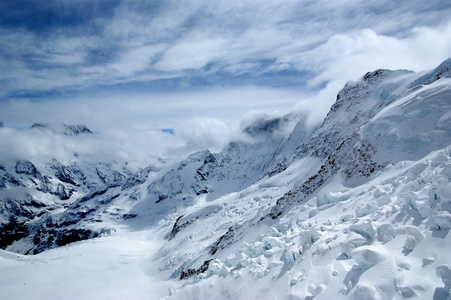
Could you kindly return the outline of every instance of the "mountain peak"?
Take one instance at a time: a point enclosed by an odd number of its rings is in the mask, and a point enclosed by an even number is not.
[[[38,123],[34,123],[30,128],[30,129],[34,129],[43,130],[49,131],[55,134],[59,134],[71,136],[83,134],[91,134],[93,133],[86,125],[82,124],[75,125],[61,124],[50,124]]]
[[[437,67],[433,70],[422,76],[416,80],[411,83],[409,87],[412,88],[419,85],[428,85],[442,78],[450,78],[451,76],[451,58],[449,58],[444,61]]]
[[[450,78],[451,76],[451,58],[449,58],[443,62],[435,69],[430,73],[431,76],[427,84],[437,80],[441,78]]]
[[[363,77],[363,80],[366,82],[370,83],[374,82],[379,81],[383,78],[392,73],[394,72],[392,70],[384,69],[378,69],[376,70],[371,72],[367,72]]]
[[[281,123],[281,118],[272,118],[262,117],[244,129],[243,132],[251,136],[254,136],[263,134],[267,133],[271,133],[279,129],[282,122]]]

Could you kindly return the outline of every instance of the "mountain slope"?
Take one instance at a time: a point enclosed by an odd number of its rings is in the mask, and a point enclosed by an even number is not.
[[[214,209],[215,213],[178,216],[170,235],[173,244],[163,248],[184,249],[168,260],[177,262],[171,268],[181,265],[172,276],[184,278],[191,274],[198,277],[209,277],[208,272],[204,266],[216,263],[215,269],[221,273],[210,272],[214,277],[242,276],[243,272],[251,276],[264,277],[273,270],[267,266],[268,251],[273,248],[257,238],[259,233],[274,234],[272,228],[278,229],[285,221],[292,225],[293,219],[286,220],[286,213],[304,217],[304,223],[313,218],[307,232],[294,234],[299,243],[286,242],[287,237],[281,234],[280,263],[294,264],[297,257],[305,255],[304,243],[314,244],[325,226],[333,228],[333,232],[351,232],[350,236],[335,244],[333,256],[338,260],[352,260],[351,265],[344,264],[341,281],[347,288],[333,291],[347,296],[361,293],[365,297],[384,297],[384,295],[357,285],[358,278],[375,262],[365,262],[367,255],[378,262],[394,250],[385,246],[365,249],[377,242],[384,244],[401,232],[405,241],[401,252],[407,256],[425,235],[434,240],[433,235],[441,235],[443,228],[438,228],[433,215],[438,215],[446,229],[450,224],[448,202],[435,203],[440,196],[431,192],[425,197],[405,203],[407,196],[400,196],[397,201],[391,200],[399,193],[424,193],[422,189],[442,191],[446,185],[435,186],[433,178],[426,187],[411,187],[418,178],[412,176],[403,182],[404,189],[392,190],[392,198],[374,193],[374,186],[386,174],[390,174],[392,165],[401,168],[397,163],[404,159],[419,160],[432,151],[447,148],[437,156],[447,159],[441,164],[448,167],[451,136],[446,122],[450,111],[450,72],[446,71],[434,70],[431,74],[440,73],[443,77],[431,82],[431,76],[422,76],[423,82],[418,80],[418,75],[411,72],[380,70],[366,74],[360,81],[348,84],[337,96],[337,100],[321,126],[300,141],[295,153],[282,159],[274,170],[269,172],[272,177],[262,179],[259,183],[241,191],[239,196],[233,195],[212,202],[208,207]],[[337,224],[342,217],[344,227],[336,226],[330,219],[314,227],[320,211],[330,207],[348,197],[354,198],[350,205],[339,209],[349,210],[349,215],[328,214],[329,219],[335,218]],[[411,296],[424,292],[426,288],[407,285],[401,288],[394,289],[381,288],[391,295]],[[321,283],[318,287],[304,286],[304,297],[318,295],[324,287]],[[189,237],[189,241],[209,253],[198,254],[185,246]],[[351,195],[334,191],[332,197],[323,191],[332,189],[345,190],[353,187]],[[397,217],[391,221],[385,209],[399,205],[399,212],[391,212]],[[248,246],[240,250],[237,241],[254,241],[254,245]],[[186,235],[179,237],[178,244],[173,235],[185,230]],[[215,225],[213,229],[203,226],[199,220],[208,219],[203,222]],[[380,226],[372,224],[380,216],[385,217]],[[447,173],[441,177],[437,177],[437,181],[447,183]],[[352,254],[353,249],[363,247],[361,255]],[[386,224],[403,223],[395,234],[396,225],[386,226]],[[283,231],[301,230],[288,225]],[[347,268],[358,262],[355,273]],[[261,273],[254,273],[248,269],[263,269]],[[334,235],[326,235],[325,240],[338,238]],[[401,179],[395,176],[390,180],[395,183]],[[392,136],[393,132],[399,132],[395,141]],[[424,223],[425,228],[421,230],[415,228]],[[378,230],[381,236],[390,236],[376,239]],[[446,256],[441,258],[441,263],[448,261]],[[437,290],[428,289],[429,296]],[[257,194],[267,194],[262,200]],[[240,256],[229,262],[229,257]],[[384,185],[382,191],[391,190]],[[416,166],[409,171],[415,173]],[[322,251],[328,252],[328,245]],[[317,208],[308,209],[310,205]]]

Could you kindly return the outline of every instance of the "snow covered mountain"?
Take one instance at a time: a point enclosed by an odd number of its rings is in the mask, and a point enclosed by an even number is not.
[[[220,152],[200,151],[180,160],[157,159],[141,169],[132,171],[125,162],[94,162],[73,154],[67,161],[54,160],[34,162],[25,158],[0,162],[0,248],[0,265],[2,269],[0,293],[11,298],[25,298],[32,293],[46,299],[60,299],[64,289],[64,299],[120,299],[127,297],[134,299],[276,299],[451,299],[451,236],[451,58],[433,70],[424,72],[377,70],[366,74],[356,82],[350,82],[338,93],[336,101],[322,123],[312,129],[306,126],[307,115],[291,113],[283,116],[262,115],[244,128],[241,134]],[[54,134],[76,139],[81,134],[93,134],[86,126],[64,126],[50,131]],[[50,130],[44,125],[33,125],[30,130]],[[71,271],[61,270],[61,266],[70,266]],[[49,274],[36,279],[38,272]],[[82,294],[74,293],[84,286]]]
[[[27,254],[36,254],[49,249],[65,245],[77,241],[112,233],[115,229],[101,220],[107,215],[116,218],[128,218],[127,213],[120,213],[125,209],[117,208],[110,212],[105,212],[111,201],[120,195],[121,188],[129,188],[144,182],[149,173],[156,172],[160,169],[156,165],[161,164],[163,160],[156,160],[146,167],[134,173],[129,168],[128,164],[115,161],[92,161],[75,153],[70,153],[64,162],[55,158],[47,160],[38,159],[36,163],[22,158],[13,161],[9,160],[0,162],[0,247],[12,251]],[[51,136],[57,139],[61,138],[76,139],[83,134],[94,134],[84,125],[56,125],[34,124],[27,130],[32,136],[42,134]]]

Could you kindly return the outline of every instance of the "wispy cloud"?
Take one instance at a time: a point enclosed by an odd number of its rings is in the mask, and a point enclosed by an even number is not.
[[[3,85],[1,93],[4,97],[32,91],[66,90],[76,88],[86,88],[186,76],[199,77],[220,74],[224,77],[232,77],[238,74],[253,77],[266,73],[290,70],[305,71],[306,67],[311,71],[315,67],[305,63],[311,52],[342,50],[348,40],[360,33],[364,35],[368,28],[377,35],[393,39],[402,39],[409,35],[416,35],[418,26],[442,26],[451,11],[451,6],[443,2],[425,3],[421,1],[317,1],[292,1],[282,4],[278,1],[261,1],[258,6],[252,1],[231,2],[227,1],[186,1],[182,4],[168,1],[160,1],[149,3],[145,1],[98,1],[51,1],[46,4],[31,2],[21,8],[10,4],[8,13],[19,17],[9,17],[1,25],[2,63],[10,72],[2,76]],[[363,41],[365,47],[375,46]],[[50,18],[51,22],[40,19]]]

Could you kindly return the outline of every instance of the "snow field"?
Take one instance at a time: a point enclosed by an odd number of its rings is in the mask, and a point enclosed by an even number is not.
[[[157,269],[152,263],[152,256],[161,245],[155,234],[149,231],[145,233],[139,232],[120,231],[117,235],[80,242],[64,247],[47,251],[34,256],[26,256],[0,250],[0,299],[7,299],[139,299],[159,299],[167,294],[168,287],[163,278],[158,277],[153,271]]]

